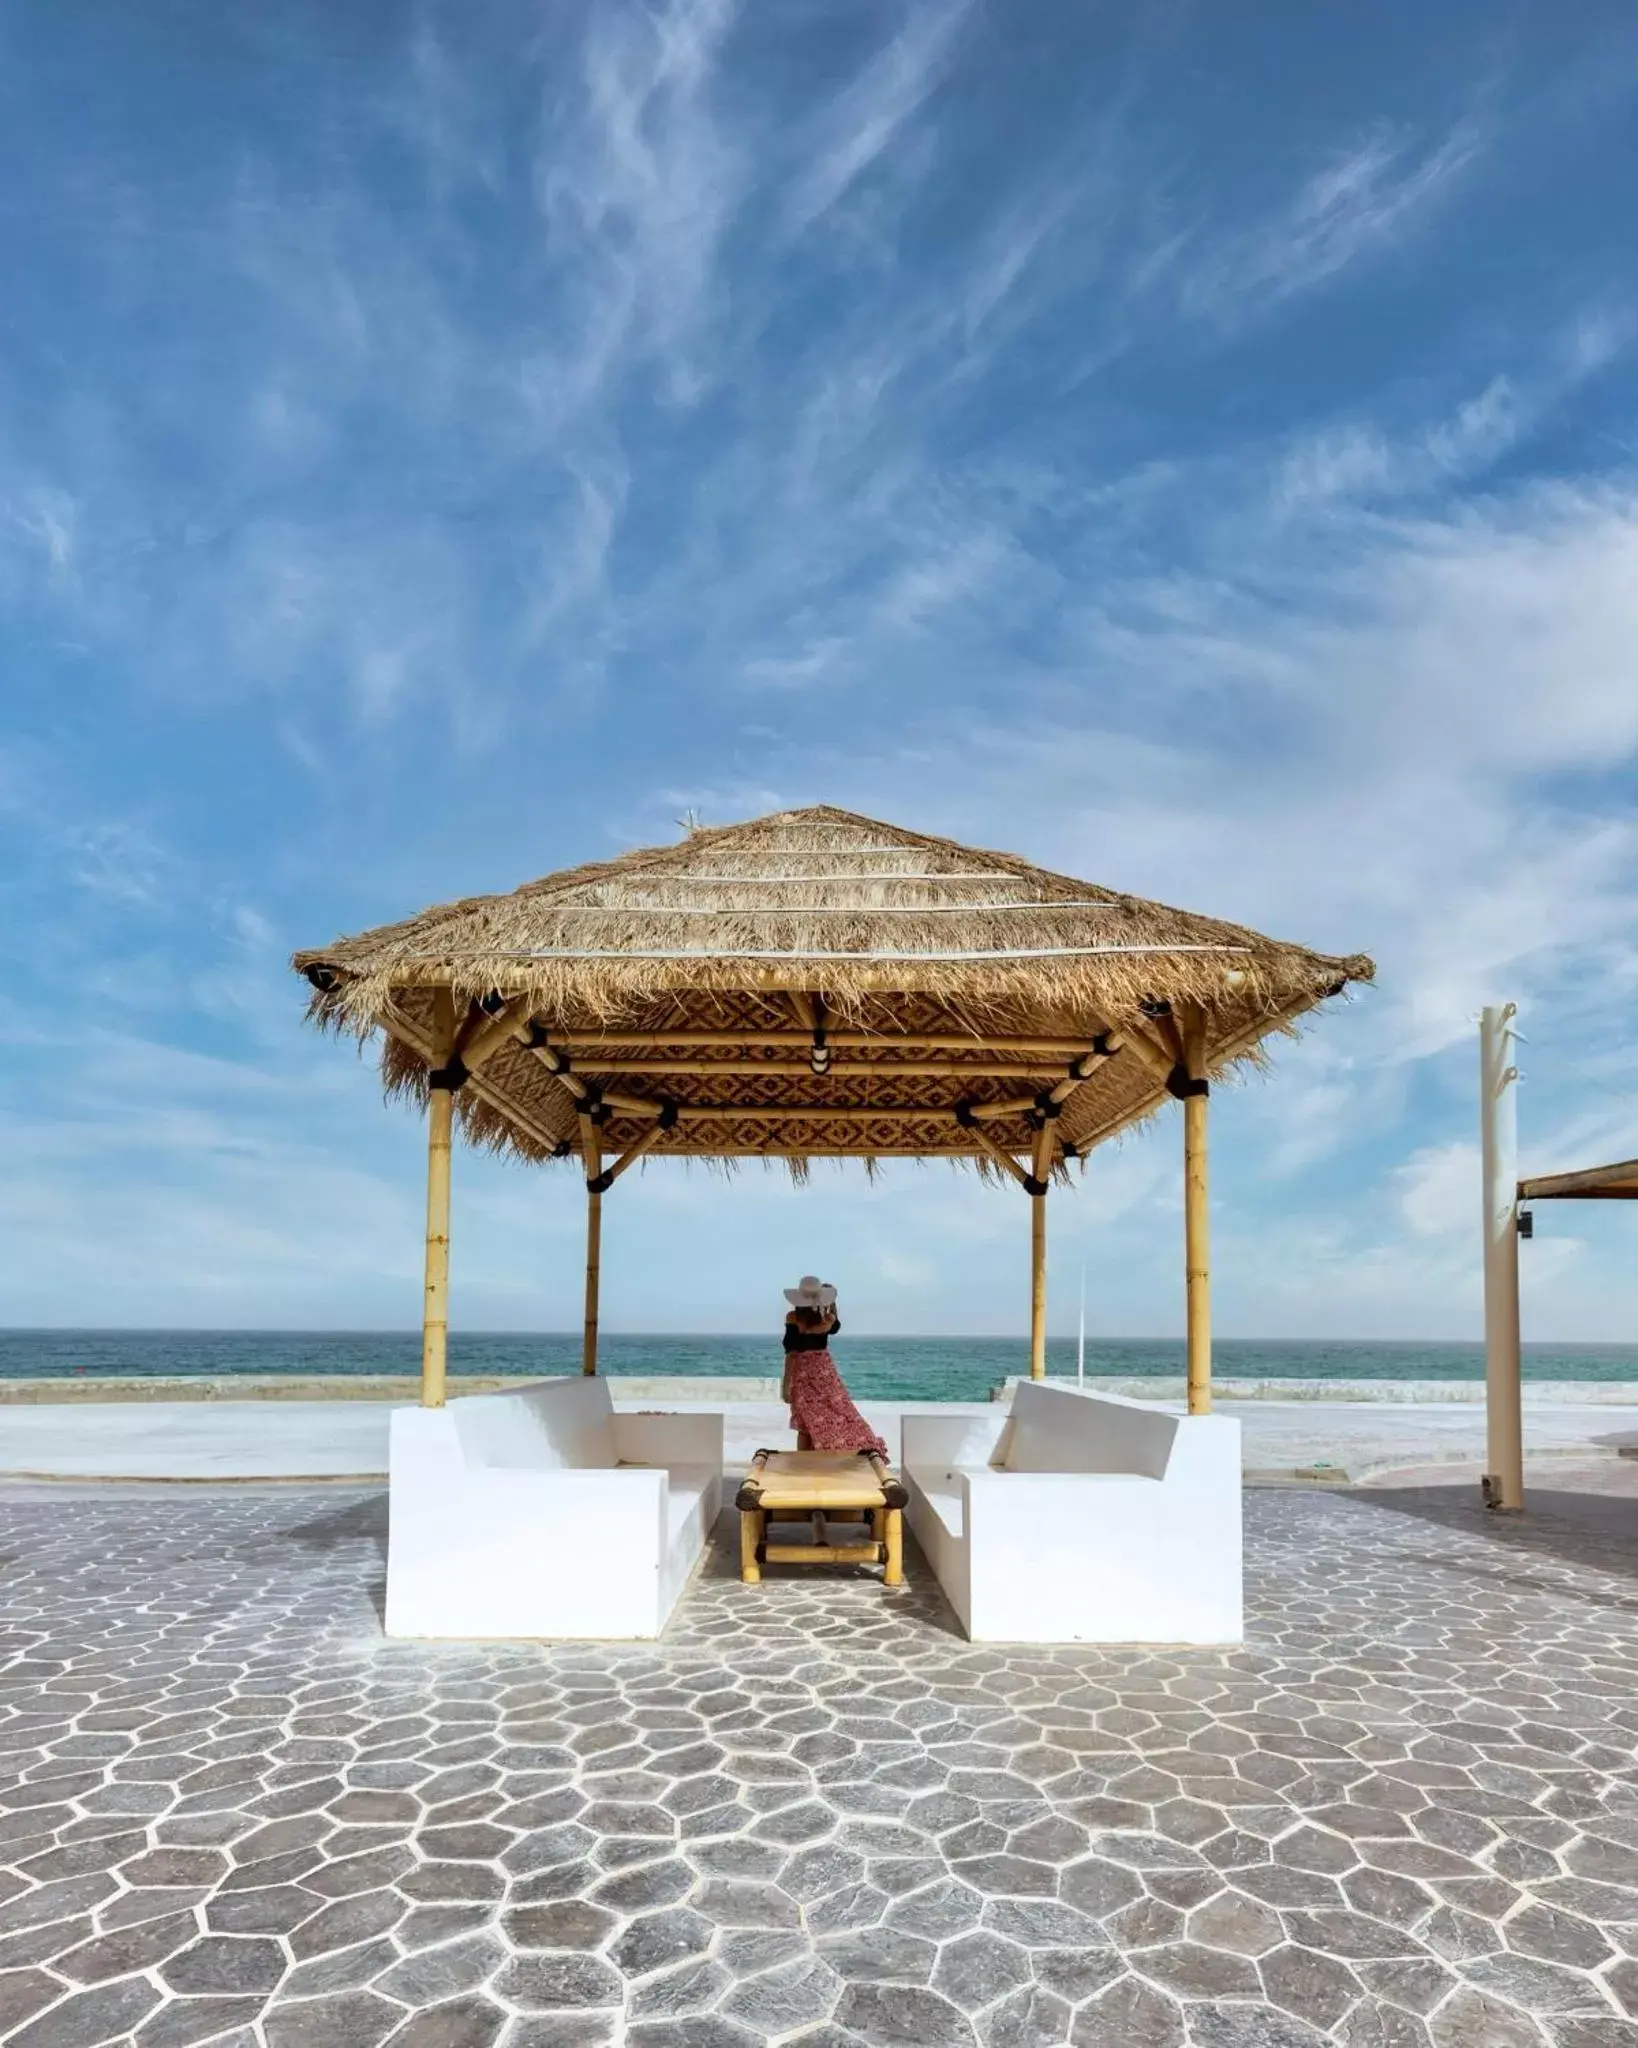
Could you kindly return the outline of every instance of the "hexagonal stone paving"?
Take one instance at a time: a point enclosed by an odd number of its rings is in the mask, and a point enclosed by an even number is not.
[[[380,1634],[384,1499],[369,1491],[95,1492],[11,1486],[0,1503],[0,2038],[21,2048],[299,2048],[758,2048],[1054,2048],[1610,2048],[1638,2041],[1638,1543],[1542,1516],[1497,1522],[1451,1494],[1252,1493],[1247,1502],[1249,1641],[1224,1652],[971,1647],[918,1559],[898,1597],[860,1575],[781,1574],[741,1587],[728,1526],[659,1646],[408,1645]]]

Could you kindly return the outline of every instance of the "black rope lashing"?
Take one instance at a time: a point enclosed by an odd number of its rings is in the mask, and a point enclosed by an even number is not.
[[[1175,1098],[1181,1100],[1210,1095],[1210,1085],[1207,1079],[1190,1075],[1186,1066],[1180,1063],[1173,1065],[1166,1079],[1166,1090]]]
[[[452,1054],[447,1063],[429,1071],[429,1085],[432,1090],[453,1092],[459,1090],[470,1077],[469,1069],[458,1054]]]
[[[1089,1051],[1069,1061],[1066,1070],[1067,1077],[1077,1082],[1090,1079],[1101,1063],[1113,1057],[1121,1048],[1121,1042],[1112,1038],[1109,1032],[1096,1033]]]
[[[548,1029],[532,1017],[526,1025],[525,1042],[530,1050],[543,1050],[549,1046],[550,1035]]]
[[[1035,1098],[1034,1111],[1044,1121],[1054,1121],[1063,1114],[1063,1103],[1055,1099],[1049,1091],[1041,1091]]]
[[[965,1129],[976,1128],[977,1122],[971,1100],[963,1098],[953,1106],[953,1114],[958,1125]]]
[[[577,1103],[577,1113],[597,1127],[607,1123],[612,1115],[612,1109],[603,1099],[600,1091],[595,1084],[584,1084],[585,1091]]]
[[[657,1127],[662,1131],[669,1131],[678,1124],[680,1111],[679,1104],[674,1098],[662,1098],[657,1120]]]
[[[594,1176],[588,1176],[586,1183],[588,1194],[599,1195],[607,1192],[614,1183],[614,1176],[611,1171],[605,1170]]]
[[[570,1156],[579,1149],[571,1139],[563,1138],[555,1144],[550,1155],[553,1158],[562,1158]]]
[[[1034,1198],[1044,1197],[1048,1193],[1049,1183],[1031,1173],[1025,1175],[1022,1182],[1026,1194]]]

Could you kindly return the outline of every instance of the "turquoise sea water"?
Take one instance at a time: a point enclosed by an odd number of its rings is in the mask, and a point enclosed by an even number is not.
[[[417,1332],[139,1331],[0,1331],[0,1378],[279,1375],[413,1374],[420,1368]],[[977,1400],[1006,1376],[1028,1372],[1028,1343],[1022,1339],[874,1337],[843,1332],[835,1351],[851,1389],[861,1398]],[[1472,1344],[1219,1339],[1213,1351],[1219,1377],[1373,1380],[1482,1378],[1483,1350]],[[778,1376],[782,1363],[776,1336],[603,1334],[600,1357],[606,1372],[633,1375]],[[492,1334],[459,1332],[450,1335],[451,1374],[555,1374],[578,1370],[581,1339],[576,1333]],[[1525,1377],[1534,1380],[1638,1381],[1638,1345],[1537,1345],[1525,1347]],[[1089,1338],[1087,1373],[1122,1377],[1179,1375],[1183,1369],[1182,1341]],[[1059,1339],[1048,1345],[1048,1372],[1073,1373],[1075,1340]]]

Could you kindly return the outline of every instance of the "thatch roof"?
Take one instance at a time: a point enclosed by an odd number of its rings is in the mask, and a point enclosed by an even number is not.
[[[424,1092],[449,1043],[475,1056],[457,1101],[468,1137],[539,1160],[596,1142],[615,1154],[645,1138],[655,1154],[731,1158],[924,1155],[995,1161],[996,1140],[1009,1153],[1037,1151],[1045,1115],[1071,1157],[1155,1109],[1184,1068],[1222,1073],[1314,1005],[1375,972],[1366,957],[1336,958],[1035,867],[1016,855],[976,850],[825,806],[690,833],[682,842],[563,871],[504,895],[467,899],[294,957],[314,988],[310,1013],[325,1026],[386,1038],[382,1066],[390,1089]]]

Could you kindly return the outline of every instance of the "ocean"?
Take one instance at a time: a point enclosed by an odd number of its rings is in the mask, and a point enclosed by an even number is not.
[[[0,1378],[415,1374],[420,1369],[418,1332],[0,1330]],[[837,1360],[855,1396],[875,1399],[982,1400],[1005,1377],[1028,1373],[1027,1339],[960,1337],[875,1337],[844,1332],[836,1345]],[[1214,1344],[1214,1370],[1221,1379],[1481,1380],[1484,1354],[1477,1343],[1224,1339]],[[603,1333],[599,1361],[607,1373],[640,1376],[777,1377],[782,1363],[776,1335],[652,1335]],[[456,1333],[449,1338],[451,1375],[567,1374],[580,1368],[580,1333]],[[1638,1381],[1636,1345],[1538,1344],[1524,1347],[1525,1380]],[[1185,1362],[1182,1341],[1089,1337],[1086,1360],[1088,1376],[1161,1377],[1181,1375]],[[1076,1348],[1073,1338],[1048,1342],[1048,1373],[1073,1374]]]

